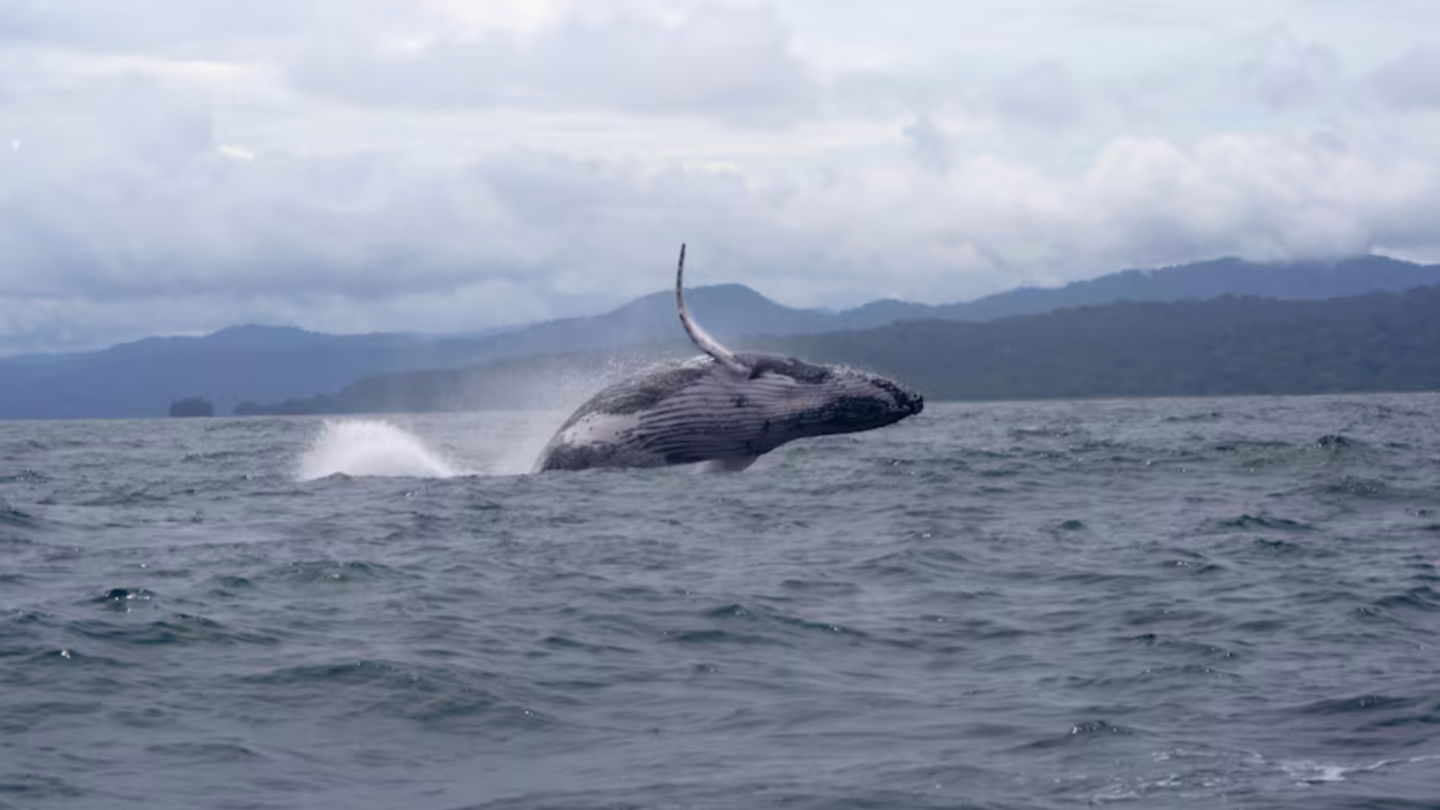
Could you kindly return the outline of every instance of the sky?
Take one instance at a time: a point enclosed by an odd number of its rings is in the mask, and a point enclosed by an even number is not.
[[[679,243],[688,241],[691,283],[742,282],[787,305],[845,307],[884,297],[930,302],[966,300],[1022,285],[1054,285],[1131,267],[1153,267],[1231,255],[1257,260],[1332,258],[1372,252],[1425,261],[1440,259],[1440,2],[1426,0],[748,0],[9,0],[0,4],[0,354],[93,348],[152,334],[199,334],[239,323],[280,323],[327,331],[463,331],[603,310],[668,285]]]

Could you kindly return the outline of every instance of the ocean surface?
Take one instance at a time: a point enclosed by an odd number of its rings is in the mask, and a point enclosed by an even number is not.
[[[925,414],[881,431],[793,443],[737,475],[702,475],[686,469],[523,474],[564,413],[492,413],[335,420],[276,418],[0,423],[0,808],[408,808],[1161,808],[1435,808],[1440,795],[1440,394],[930,405]]]

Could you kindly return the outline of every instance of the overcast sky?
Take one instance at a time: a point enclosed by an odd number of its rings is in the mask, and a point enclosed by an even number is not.
[[[1440,3],[1429,0],[762,0],[6,0],[0,4],[0,353],[92,347],[149,334],[206,332],[239,322],[289,323],[330,331],[460,331],[602,309],[666,285],[679,242],[689,241],[694,283],[743,282],[788,305],[841,307],[884,296],[931,302],[962,300],[1024,284],[1055,284],[1114,271],[1231,255],[1257,259],[1345,256],[1369,251],[1434,261],[1440,254]]]

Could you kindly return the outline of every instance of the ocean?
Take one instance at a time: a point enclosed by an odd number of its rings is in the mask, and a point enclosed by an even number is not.
[[[732,476],[673,469],[525,474],[562,412],[484,413],[320,419],[272,418],[0,423],[0,807],[20,809],[369,808],[1017,808],[1439,808],[1440,792],[1440,394],[931,404],[922,415],[876,432],[794,442]]]

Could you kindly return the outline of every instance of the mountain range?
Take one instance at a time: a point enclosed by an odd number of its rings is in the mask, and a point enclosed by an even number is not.
[[[899,321],[876,329],[741,339],[733,348],[780,352],[816,361],[855,365],[899,378],[934,400],[969,400],[1253,394],[1302,394],[1384,391],[1440,390],[1440,289],[1440,285],[1406,291],[1302,302],[1228,295],[1203,301],[1123,302],[975,322],[935,319]],[[494,361],[476,366],[366,377],[335,392],[246,409],[253,413],[302,414],[573,407],[602,384],[656,359],[694,354],[693,346],[677,341],[646,346],[617,363],[603,352],[557,354]]]
[[[544,322],[509,330],[450,336],[392,333],[329,335],[288,327],[241,325],[201,337],[155,337],[92,352],[0,358],[0,418],[146,417],[164,414],[172,400],[203,395],[224,414],[243,402],[262,403],[296,399],[335,389],[375,375],[459,367],[508,359],[598,351],[611,363],[624,347],[649,346],[652,355],[665,343],[682,352],[671,291],[647,295],[606,314]],[[1258,264],[1226,259],[1152,270],[1129,270],[1055,288],[1022,288],[963,303],[929,305],[886,300],[839,312],[785,307],[740,284],[703,287],[686,292],[697,318],[722,340],[735,341],[747,335],[768,335],[770,339],[871,329],[903,321],[979,321],[1115,302],[1202,300],[1226,294],[1297,300],[1330,298],[1440,283],[1440,265],[1419,265],[1376,255],[1339,261]]]

